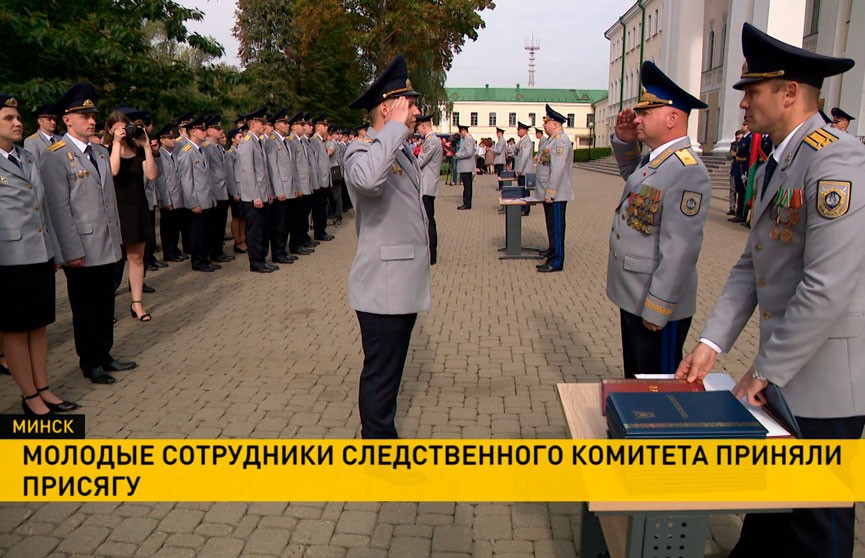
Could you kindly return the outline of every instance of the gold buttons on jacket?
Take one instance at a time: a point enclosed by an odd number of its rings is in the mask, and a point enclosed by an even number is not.
[[[762,247],[759,243],[754,245],[754,249],[756,252],[760,252],[762,248]]]
[[[757,281],[758,287],[762,288],[766,286],[766,284],[765,280],[761,279]]]
[[[43,229],[41,228],[43,227],[37,227],[37,229],[36,229],[38,233],[41,233]]]
[[[764,320],[768,320],[770,317],[770,313],[768,312],[764,312],[762,316]]]

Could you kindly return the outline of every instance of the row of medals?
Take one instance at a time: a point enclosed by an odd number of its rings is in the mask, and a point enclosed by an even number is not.
[[[660,207],[659,202],[661,198],[661,191],[655,188],[644,185],[639,193],[634,193],[630,194],[627,212],[629,216],[627,222],[628,226],[646,234],[651,234],[654,229],[654,216],[658,212]]]
[[[779,239],[785,243],[789,243],[793,238],[793,232],[791,227],[799,223],[801,219],[800,210],[803,204],[804,198],[804,193],[802,189],[787,189],[783,188],[777,192],[773,202],[773,213],[774,215],[773,224],[768,234],[773,241]]]

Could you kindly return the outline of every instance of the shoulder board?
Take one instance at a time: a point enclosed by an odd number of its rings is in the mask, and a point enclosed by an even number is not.
[[[656,168],[659,166],[675,152],[672,147],[668,148],[652,161],[649,165],[650,168]]]
[[[277,139],[275,134],[271,134],[268,139],[275,140]]]
[[[818,151],[821,149],[838,140],[839,138],[825,129],[820,128],[803,138],[803,143],[807,144],[815,150]]]
[[[292,135],[288,137],[289,141],[295,141],[297,138],[293,135]]]
[[[248,133],[244,138],[245,141],[250,141],[252,139],[252,135]]]
[[[372,140],[368,138],[365,137],[360,140],[366,143],[372,143]]]
[[[58,150],[66,145],[64,141],[61,140],[56,142],[52,145],[47,148],[48,151],[53,152]]]
[[[264,134],[263,133],[260,137],[259,135],[259,139],[262,140],[266,139],[268,137]]]
[[[37,139],[39,135],[38,132],[34,132],[30,137],[29,135],[27,139]]]
[[[697,161],[687,148],[676,151],[676,155],[679,159],[685,166],[689,166],[696,165]]]
[[[559,133],[557,133],[553,138],[553,139],[557,139],[559,138],[561,134]]]
[[[210,146],[210,142],[208,141],[204,141],[206,142],[203,142],[202,146],[204,147],[208,147]]]
[[[186,144],[182,149],[182,151],[186,152],[190,150],[191,150],[192,146],[191,144]]]

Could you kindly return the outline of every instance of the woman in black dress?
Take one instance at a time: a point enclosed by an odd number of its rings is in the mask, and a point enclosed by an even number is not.
[[[132,298],[130,311],[131,316],[143,322],[152,320],[151,315],[145,311],[142,301],[142,293],[144,277],[144,254],[146,242],[155,240],[155,233],[150,216],[145,190],[145,180],[155,180],[158,175],[158,168],[149,146],[149,139],[143,128],[135,126],[134,138],[127,135],[127,125],[131,125],[129,118],[120,111],[114,111],[106,119],[106,137],[104,143],[108,146],[110,153],[110,161],[114,182],[121,228],[121,235],[129,265],[129,281]]]
[[[79,407],[76,403],[64,401],[53,393],[48,386],[47,357],[47,325],[55,321],[55,261],[62,260],[45,199],[45,192],[34,156],[13,143],[22,139],[23,127],[15,99],[6,95],[0,95],[0,197],[0,304],[0,330],[3,334],[1,352],[5,352],[12,377],[22,393],[22,411],[28,415],[42,415],[73,410]]]

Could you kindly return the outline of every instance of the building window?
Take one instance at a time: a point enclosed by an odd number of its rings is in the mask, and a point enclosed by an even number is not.
[[[727,29],[727,25],[728,24],[724,23],[721,30],[720,45],[718,50],[719,54],[719,59],[716,66],[721,66],[725,63],[726,49]]]
[[[452,115],[452,124],[457,127],[460,123],[460,113],[455,111]]]
[[[489,114],[489,126],[496,126],[497,124],[497,114],[492,112],[490,113]]]
[[[819,28],[819,13],[821,5],[821,0],[814,0],[811,21],[810,30],[810,34],[818,33]]]
[[[653,34],[652,29],[653,31],[652,22],[652,14],[648,14],[647,25],[647,29],[649,37]]]
[[[511,112],[508,117],[509,127],[515,127],[517,124],[517,114],[513,112]]]
[[[531,126],[535,126],[536,124],[536,114],[534,113],[529,113],[528,116],[530,123]]]
[[[566,127],[573,128],[574,126],[575,119],[575,115],[573,113],[569,113],[568,115],[567,113],[567,118]]]
[[[594,114],[589,112],[586,116],[586,126],[587,128],[591,128],[593,126],[594,122]],[[603,120],[603,116],[604,112],[602,109],[601,114],[601,120]]]
[[[707,40],[707,51],[706,55],[705,68],[708,70],[714,68],[714,51],[715,33],[713,29],[710,29]]]
[[[477,126],[478,124],[478,114],[477,112],[474,112],[470,113],[470,125],[473,126]]]
[[[662,31],[661,20],[659,16],[659,9],[655,9],[655,19],[657,23],[657,32],[661,32]]]

